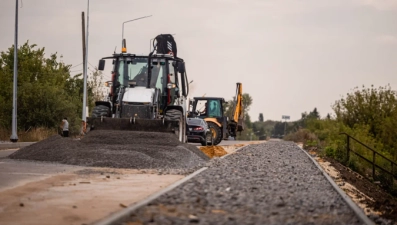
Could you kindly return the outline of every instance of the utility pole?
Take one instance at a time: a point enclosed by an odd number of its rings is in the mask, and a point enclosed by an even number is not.
[[[85,16],[83,11],[82,13],[82,43],[83,61],[83,68],[84,70],[86,63],[85,65],[86,59],[86,50],[85,33]],[[84,134],[86,131],[86,123],[84,115],[84,112],[82,116],[82,124],[81,135],[85,135]],[[83,113],[84,111],[85,111],[85,107],[83,106]]]
[[[83,73],[84,80],[83,96],[83,102],[82,117],[83,127],[83,131],[85,131],[86,127],[86,122],[87,114],[86,116],[87,104],[87,80],[88,54],[88,45],[89,27],[89,0],[87,2],[87,25],[86,34],[85,39],[86,37],[85,46],[85,57]]]
[[[15,22],[15,26],[14,45],[14,63],[13,76],[14,74],[13,81],[13,101],[12,122],[12,134],[10,138],[11,142],[15,142],[14,143],[18,141],[17,128],[17,83],[18,69],[17,67],[18,59],[17,55],[18,51],[18,1],[20,0],[16,0]]]

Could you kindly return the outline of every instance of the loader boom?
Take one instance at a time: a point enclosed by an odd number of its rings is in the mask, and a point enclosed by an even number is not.
[[[232,121],[233,122],[237,124],[237,131],[242,131],[244,130],[243,125],[244,114],[243,103],[242,85],[241,83],[237,83],[236,92],[236,103],[234,107]]]

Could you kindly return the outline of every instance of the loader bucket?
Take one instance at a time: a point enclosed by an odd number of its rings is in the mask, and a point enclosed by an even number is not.
[[[129,130],[134,131],[157,132],[174,132],[174,128],[178,127],[179,121],[172,121],[157,119],[141,119],[115,118],[103,117],[105,118],[91,118],[90,116],[87,120],[91,130]]]

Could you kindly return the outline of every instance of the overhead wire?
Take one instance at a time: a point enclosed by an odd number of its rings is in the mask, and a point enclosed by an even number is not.
[[[71,69],[83,64],[84,63],[80,63],[80,64],[70,67],[70,69]]]
[[[78,69],[80,70],[68,71],[71,72],[76,72],[84,70],[82,69]]]
[[[94,66],[89,62],[88,62],[94,69],[96,67]]]

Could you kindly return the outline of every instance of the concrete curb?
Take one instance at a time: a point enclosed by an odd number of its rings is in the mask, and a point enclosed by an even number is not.
[[[147,198],[120,211],[116,212],[108,217],[102,220],[95,223],[93,224],[96,225],[108,225],[112,224],[121,223],[128,219],[128,218],[132,212],[141,207],[148,204],[149,203],[155,199],[168,192],[189,180],[204,171],[208,169],[208,167],[204,167],[200,169],[189,175],[174,183],[160,191],[152,195]]]
[[[37,142],[17,142],[15,143],[0,143],[0,150],[9,149],[15,149],[25,147],[35,143]]]
[[[369,225],[375,225],[375,223],[368,218],[360,207],[358,207],[354,201],[337,185],[334,181],[322,168],[312,156],[306,151],[297,145],[310,159],[318,168],[330,183],[333,187],[342,197],[349,206],[355,213],[364,224]]]

